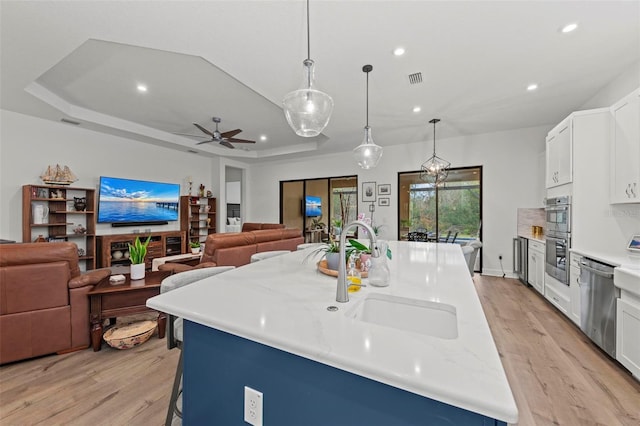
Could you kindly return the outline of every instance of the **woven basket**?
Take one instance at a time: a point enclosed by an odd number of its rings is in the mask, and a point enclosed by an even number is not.
[[[103,336],[104,340],[112,347],[118,349],[129,349],[145,342],[153,335],[157,325],[155,321],[141,321],[114,327],[105,332]]]

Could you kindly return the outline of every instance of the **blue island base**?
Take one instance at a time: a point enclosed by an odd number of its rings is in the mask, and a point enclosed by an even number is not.
[[[189,321],[185,321],[184,358],[183,425],[205,425],[244,426],[244,387],[248,386],[263,393],[263,424],[267,426],[310,425],[352,426],[455,425],[506,425],[506,423],[409,392],[261,344]]]

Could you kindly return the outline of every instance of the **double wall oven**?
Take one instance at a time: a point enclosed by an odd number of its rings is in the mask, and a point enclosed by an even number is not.
[[[564,284],[569,286],[569,265],[568,258],[571,245],[571,200],[570,196],[560,196],[562,197],[546,198],[545,203],[546,225],[546,239],[545,270],[548,274]]]

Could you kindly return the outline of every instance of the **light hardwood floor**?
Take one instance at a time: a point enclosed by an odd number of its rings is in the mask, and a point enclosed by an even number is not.
[[[474,281],[520,412],[520,425],[640,425],[640,384],[631,377],[626,370],[601,352],[568,320],[533,290],[525,287],[516,280],[475,275]],[[106,346],[98,353],[88,350],[62,355],[54,355],[0,367],[0,425],[163,425],[174,373],[179,354],[177,349],[167,351],[164,340],[153,339],[131,350],[119,351]]]

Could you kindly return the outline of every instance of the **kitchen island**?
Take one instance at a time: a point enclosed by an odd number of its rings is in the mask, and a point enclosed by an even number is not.
[[[243,424],[244,385],[264,393],[264,425],[317,425],[501,424],[517,422],[517,409],[487,323],[459,245],[390,241],[393,259],[389,261],[391,284],[386,288],[366,287],[351,295],[348,303],[336,303],[336,279],[318,272],[314,261],[303,262],[309,249],[247,265],[148,300],[148,307],[185,318],[184,353],[184,424]],[[357,312],[367,298],[401,298],[442,307],[447,322],[425,321],[425,331],[414,321],[390,326],[359,318]],[[337,311],[327,310],[336,305]]]

